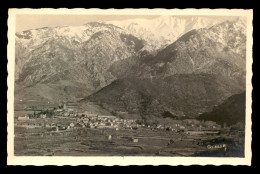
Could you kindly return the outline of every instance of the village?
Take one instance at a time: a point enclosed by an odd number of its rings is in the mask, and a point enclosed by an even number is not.
[[[216,147],[206,143],[213,141],[222,137],[222,139],[238,137],[238,135],[231,135],[223,134],[223,130],[230,129],[221,126],[211,121],[201,121],[194,119],[185,119],[175,120],[170,118],[160,122],[146,122],[139,119],[134,119],[130,117],[124,118],[118,116],[97,114],[90,111],[80,110],[67,104],[63,104],[56,108],[50,108],[40,109],[29,113],[17,112],[15,118],[15,140],[17,145],[15,147],[17,155],[62,155],[76,153],[79,155],[96,155],[106,153],[114,155],[131,155],[135,154],[150,155],[185,155],[190,156],[196,153],[217,150],[209,147]],[[217,145],[227,149],[231,146],[218,144]]]
[[[203,133],[212,134],[218,134],[221,128],[221,126],[211,121],[200,121],[193,119],[179,120],[175,120],[173,124],[154,124],[150,125],[141,121],[133,119],[125,119],[119,118],[115,116],[109,115],[101,115],[86,111],[82,112],[78,112],[75,108],[69,107],[65,104],[63,106],[56,109],[50,110],[41,111],[37,113],[30,114],[26,114],[18,116],[15,125],[24,127],[29,128],[44,128],[48,131],[55,131],[55,132],[68,130],[71,129],[90,128],[101,129],[106,128],[115,129],[117,132],[121,129],[128,129],[135,130],[139,128],[144,128],[152,130],[160,130],[178,132],[184,132],[188,134],[205,134]]]

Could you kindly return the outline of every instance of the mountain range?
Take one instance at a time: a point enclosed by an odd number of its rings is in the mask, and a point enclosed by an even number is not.
[[[137,19],[121,21],[90,22],[82,26],[75,26],[34,29],[16,33],[15,60],[15,94],[17,99],[49,101],[80,101],[81,106],[89,102],[94,102],[111,112],[125,111],[142,115],[153,115],[160,116],[163,112],[167,111],[176,116],[197,116],[204,112],[208,112],[231,96],[243,92],[245,88],[246,38],[246,28],[245,21],[239,18],[189,17],[162,16],[151,20],[145,19]]]
[[[234,20],[238,18],[234,17],[226,17],[222,16],[222,17],[217,16],[213,17],[205,16],[174,16],[165,15],[157,17],[150,19],[146,19],[142,18],[138,19],[131,19],[120,21],[108,21],[107,23],[113,24],[120,27],[124,29],[130,33],[146,41],[147,43],[143,49],[148,51],[153,52],[164,48],[178,39],[182,35],[194,29],[208,28],[214,25],[222,22],[226,20]]]
[[[138,56],[137,52],[143,47],[143,41],[130,34],[124,32],[121,28],[108,24],[98,23],[94,21],[83,26],[75,27],[67,27],[45,28],[25,31],[20,33],[16,33],[16,61],[15,78],[18,89],[25,87],[25,90],[35,90],[32,88],[47,88],[49,92],[62,91],[58,96],[48,99],[56,99],[65,100],[66,98],[73,99],[89,94],[109,84],[117,78],[107,71],[113,63],[128,58]]]

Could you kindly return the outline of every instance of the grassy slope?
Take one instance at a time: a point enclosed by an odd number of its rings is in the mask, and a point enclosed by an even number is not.
[[[195,116],[201,113],[209,111],[213,108],[214,105],[219,104],[225,99],[235,93],[241,92],[240,88],[216,77],[214,75],[204,74],[187,74],[183,75],[175,75],[162,79],[144,79],[130,78],[120,79],[115,81],[106,87],[81,101],[84,102],[91,101],[101,105],[105,108],[111,111],[127,111],[131,113],[136,112],[142,115],[161,115],[165,111],[169,111],[175,115],[180,116]],[[228,89],[225,87],[229,85]]]
[[[229,125],[234,124],[240,121],[244,122],[245,120],[245,92],[242,92],[244,93],[234,95],[230,97],[224,102],[220,105],[214,108],[211,112],[205,113],[198,117],[199,119],[204,120],[211,120],[219,123],[222,124],[225,122]]]

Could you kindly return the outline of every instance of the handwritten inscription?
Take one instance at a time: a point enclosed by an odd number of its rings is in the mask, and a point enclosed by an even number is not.
[[[220,144],[216,145],[208,145],[207,148],[212,150],[217,149],[224,149],[226,152],[227,148],[227,145],[225,144]]]

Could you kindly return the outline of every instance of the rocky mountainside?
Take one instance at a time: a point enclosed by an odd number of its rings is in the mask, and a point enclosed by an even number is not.
[[[118,80],[82,101],[82,102],[93,101],[103,104],[110,110],[115,111],[119,111],[136,112],[143,115],[147,114],[160,115],[166,110],[176,116],[197,116],[201,113],[210,111],[215,106],[221,103],[230,96],[241,92],[245,90],[245,51],[246,43],[245,26],[240,19],[233,21],[226,21],[208,28],[193,30],[183,35],[179,39],[162,50],[155,56],[147,56],[141,57],[137,63],[122,79]]]
[[[241,82],[245,78],[246,34],[245,25],[240,19],[235,21],[227,21],[213,26],[208,29],[206,28],[191,31],[183,35],[175,42],[171,44],[161,51],[155,56],[148,56],[143,58],[138,69],[136,71],[136,75],[147,78],[155,76],[156,77],[166,77],[175,74],[205,73],[221,75],[225,78],[229,78],[236,81],[237,80]]]
[[[222,22],[228,19],[232,20],[236,19],[232,17],[226,18],[228,17],[218,17],[194,16],[193,17],[187,16],[171,16],[167,15],[165,16],[160,16],[153,19],[132,19],[120,21],[109,21],[106,23],[111,23],[124,29],[130,33],[146,41],[147,43],[143,49],[149,52],[156,52],[156,51],[164,48],[178,39],[182,35],[194,29],[208,28],[214,25]]]
[[[144,42],[136,37],[113,25],[95,22],[91,22],[83,26],[75,27],[67,27],[43,28],[16,33],[16,63],[15,78],[18,90],[19,89],[26,86],[26,90],[39,86],[53,89],[50,91],[60,91],[61,89],[64,94],[63,99],[69,97],[75,98],[85,96],[109,84],[117,78],[107,71],[111,65],[118,61],[132,57],[138,56],[137,52],[144,46]],[[76,91],[74,90],[81,91],[75,96],[68,91]]]

